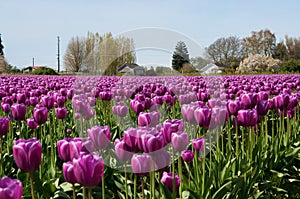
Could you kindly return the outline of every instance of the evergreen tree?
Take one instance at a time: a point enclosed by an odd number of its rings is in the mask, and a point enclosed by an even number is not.
[[[176,46],[172,58],[172,67],[173,69],[178,71],[182,68],[184,63],[190,63],[188,51],[186,45],[183,41],[179,41]]]
[[[0,56],[4,57],[4,54],[3,50],[4,46],[2,44],[1,33],[0,35]]]

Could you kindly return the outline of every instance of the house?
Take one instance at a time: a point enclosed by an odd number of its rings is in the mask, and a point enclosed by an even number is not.
[[[39,68],[46,67],[44,66],[29,66],[23,69],[22,70],[23,73],[29,73]]]
[[[218,66],[212,63],[211,63],[209,64],[208,64],[202,68],[200,69],[200,73],[203,74],[219,74],[223,72],[224,68]]]
[[[130,64],[126,64],[128,63],[124,64],[118,68],[117,73],[120,73],[126,75],[143,76],[144,76],[144,68],[134,63]]]

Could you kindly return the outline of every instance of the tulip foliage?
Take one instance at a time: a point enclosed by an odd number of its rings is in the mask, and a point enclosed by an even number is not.
[[[300,198],[300,116],[299,112],[300,90],[300,75],[266,75],[190,77],[181,76],[171,77],[104,77],[86,76],[0,76],[0,198],[152,198]]]

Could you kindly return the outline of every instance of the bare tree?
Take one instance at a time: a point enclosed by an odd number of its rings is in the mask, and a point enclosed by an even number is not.
[[[84,63],[84,59],[86,54],[85,43],[85,38],[73,37],[69,43],[67,47],[66,54],[65,52],[64,59],[64,64],[67,71],[77,72],[82,69]]]
[[[276,44],[276,39],[275,34],[273,34],[270,30],[266,29],[264,30],[260,30],[259,32],[253,31],[250,37],[246,37],[243,39],[241,43],[242,43],[243,53],[247,56],[258,54],[265,55],[273,55],[275,50]]]
[[[289,59],[291,59],[300,60],[300,38],[294,38],[286,36],[285,38],[285,42],[287,49],[287,50],[289,54]]]
[[[241,46],[240,39],[235,36],[231,36],[227,38],[222,38],[218,39],[212,44],[207,48],[207,53],[212,60],[218,65],[223,67],[227,67],[230,66],[231,62],[235,61],[240,59],[241,55]]]

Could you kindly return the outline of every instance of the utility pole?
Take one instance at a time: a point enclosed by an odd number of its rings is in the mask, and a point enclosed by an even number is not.
[[[60,71],[60,38],[61,37],[57,36],[57,60],[58,64],[57,62],[58,70],[58,74]]]
[[[34,65],[34,56],[32,59],[32,68]]]

